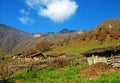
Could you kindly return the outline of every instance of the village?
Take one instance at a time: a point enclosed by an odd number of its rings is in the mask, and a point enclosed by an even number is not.
[[[73,60],[77,58],[84,58],[82,59],[86,62],[83,62],[84,65],[89,64],[87,65],[91,65],[101,62],[105,63],[110,66],[114,68],[120,68],[120,45],[114,47],[100,48],[93,49],[79,55],[68,55],[64,54],[56,55],[48,55],[46,56],[44,55],[40,52],[32,52],[26,55],[22,54],[23,53],[16,54],[12,57],[18,59],[18,63],[20,64],[16,65],[10,65],[9,70],[13,70],[8,72],[11,72],[21,70],[22,68],[27,70],[25,71],[27,71],[33,68],[41,69],[45,69],[44,68],[53,66],[60,67],[70,64],[73,65],[83,63],[81,62],[80,62],[73,64],[75,62]],[[73,62],[71,62],[72,60]]]

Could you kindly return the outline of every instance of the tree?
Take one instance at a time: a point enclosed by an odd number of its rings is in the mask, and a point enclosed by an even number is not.
[[[53,44],[53,43],[45,39],[43,40],[42,40],[39,42],[35,44],[36,49],[41,52],[49,51],[51,48],[50,48]]]

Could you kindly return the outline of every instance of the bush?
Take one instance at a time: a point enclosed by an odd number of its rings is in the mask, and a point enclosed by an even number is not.
[[[63,56],[59,56],[55,59],[50,62],[49,63],[50,68],[51,67],[55,67],[58,68],[63,67],[67,65],[68,65],[68,58],[67,60],[66,56],[62,55]]]
[[[36,49],[42,52],[43,52],[51,50],[51,48],[50,48],[53,44],[53,43],[47,40],[41,40],[41,41],[35,44]]]

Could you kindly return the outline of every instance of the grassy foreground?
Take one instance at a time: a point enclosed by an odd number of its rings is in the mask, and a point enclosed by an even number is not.
[[[87,67],[83,66],[85,67],[81,66],[67,66],[63,68],[51,68],[39,71],[35,71],[35,70],[28,72],[29,73],[19,72],[14,74],[8,79],[7,79],[6,83],[119,83],[120,81],[120,72],[115,72],[114,74],[106,75],[108,74],[104,74],[101,76],[102,77],[96,80],[87,80],[86,81],[87,77],[83,77],[78,74],[78,72],[82,69]]]
[[[37,71],[31,71],[27,73],[21,72],[16,73],[11,76],[11,78],[7,79],[7,82],[9,83],[13,83],[17,81],[20,81],[24,83],[66,83],[71,82],[78,79],[78,80],[82,77],[77,74],[81,68],[82,69],[86,67],[76,66],[67,66],[63,68],[51,68],[43,70]]]

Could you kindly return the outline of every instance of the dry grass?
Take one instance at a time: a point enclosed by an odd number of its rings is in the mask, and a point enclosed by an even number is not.
[[[109,66],[105,63],[101,62],[97,63],[93,65],[92,65],[86,69],[81,70],[79,73],[79,75],[84,76],[90,77],[90,79],[95,79],[99,78],[102,74],[111,74],[115,72],[115,69]]]

